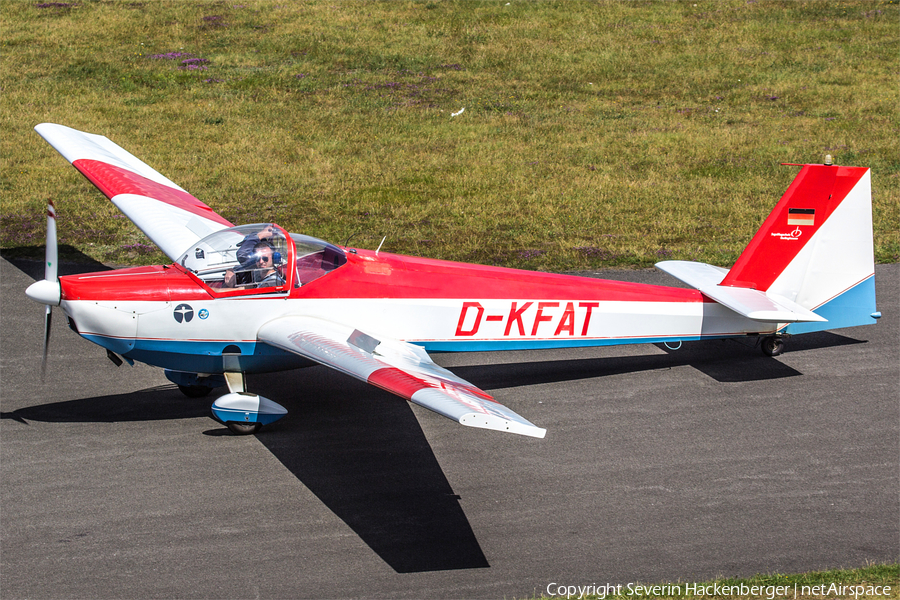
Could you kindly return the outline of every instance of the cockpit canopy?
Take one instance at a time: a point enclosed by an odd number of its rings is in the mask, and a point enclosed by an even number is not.
[[[199,241],[180,257],[178,263],[191,271],[210,287],[216,289],[248,289],[267,288],[273,291],[287,286],[298,287],[309,283],[345,263],[347,259],[343,251],[338,247],[313,237],[288,232],[273,224],[263,223],[232,227],[218,231]]]

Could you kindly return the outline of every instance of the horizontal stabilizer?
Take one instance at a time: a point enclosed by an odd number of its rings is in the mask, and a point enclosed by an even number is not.
[[[809,322],[824,322],[828,320],[784,297],[748,288],[723,286],[719,285],[729,270],[707,264],[687,261],[662,261],[655,266],[698,290],[710,298],[743,316],[758,321],[780,323]]]

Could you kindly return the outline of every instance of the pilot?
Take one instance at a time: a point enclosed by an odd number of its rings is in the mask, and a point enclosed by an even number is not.
[[[274,238],[278,233],[274,227],[270,225],[259,232],[247,235],[238,246],[237,257],[241,266],[235,271],[230,269],[225,272],[223,287],[234,287],[240,285],[253,283],[255,287],[267,287],[283,285],[286,281],[278,272],[275,261],[280,259],[280,254],[275,251],[270,239]],[[248,272],[252,278],[245,282],[238,283],[238,279],[247,277]]]

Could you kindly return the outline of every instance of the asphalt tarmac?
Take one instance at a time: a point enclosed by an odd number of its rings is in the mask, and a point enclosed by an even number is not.
[[[112,364],[101,349],[69,331],[59,310],[55,314],[46,382],[40,379],[43,310],[22,293],[41,267],[40,263],[0,260],[2,333],[0,451],[2,490],[0,589],[3,598],[522,598],[555,592],[553,586],[701,581],[721,576],[798,572],[896,561],[900,555],[900,455],[899,264],[878,266],[876,276],[880,322],[873,326],[793,337],[781,358],[766,358],[750,340],[685,343],[678,352],[652,345],[554,351],[437,355],[436,361],[493,394],[499,401],[549,431],[543,440],[467,428],[323,367],[249,378],[250,388],[288,407],[289,416],[255,436],[235,437],[209,416],[213,398],[187,399],[155,367]],[[606,273],[606,277],[678,285],[664,273],[642,271]]]

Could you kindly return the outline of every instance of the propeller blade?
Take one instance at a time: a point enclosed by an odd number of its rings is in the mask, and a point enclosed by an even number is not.
[[[44,335],[43,351],[41,367],[41,380],[44,381],[46,373],[46,369],[48,353],[50,335],[52,319],[52,308],[49,304],[45,306]]]
[[[58,252],[56,226],[56,211],[51,199],[48,203],[47,216],[47,233],[45,259],[45,279],[34,282],[26,291],[26,295],[34,301],[47,305],[59,305],[61,300],[61,290],[58,275]]]
[[[47,209],[47,228],[45,252],[45,280],[54,282],[58,280],[58,257],[56,217],[56,210],[52,200],[53,199],[49,199]]]
[[[59,287],[58,274],[58,252],[56,224],[56,211],[53,201],[49,198],[47,209],[47,228],[45,252],[45,274],[44,281],[56,285],[57,291]],[[46,304],[45,309],[43,353],[41,367],[41,381],[45,379],[52,320],[52,304]]]

